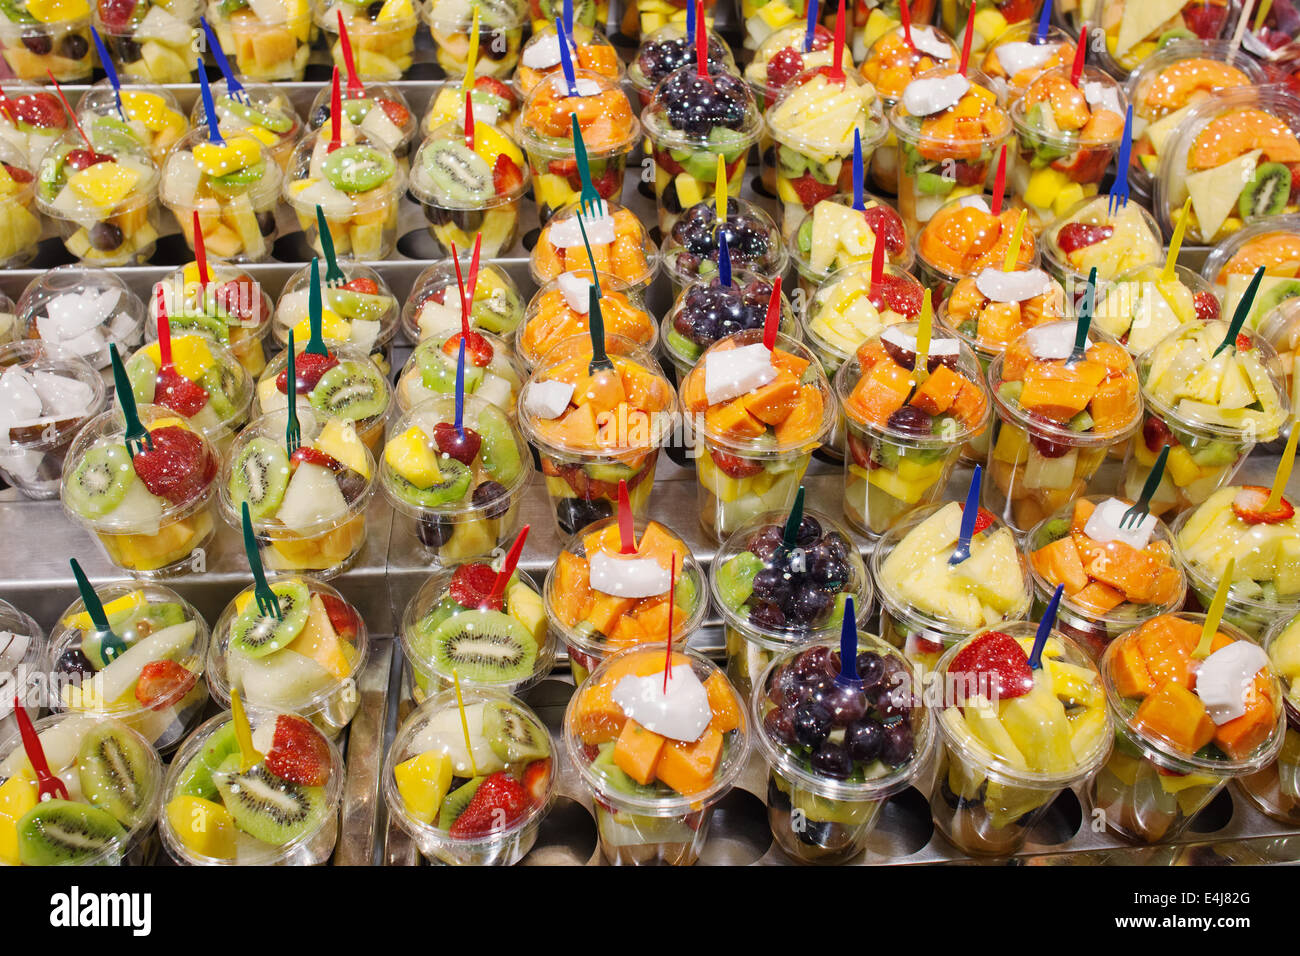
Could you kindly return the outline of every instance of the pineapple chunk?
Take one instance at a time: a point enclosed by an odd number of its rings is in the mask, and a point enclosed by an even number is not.
[[[357,433],[353,422],[335,418],[327,421],[314,443],[316,447],[367,479],[371,478],[371,469],[369,456]]]
[[[1075,764],[1071,743],[1072,732],[1062,704],[1053,693],[1048,681],[1038,679],[1029,693],[1001,702],[999,717],[1002,725],[1032,769],[1053,773],[1065,771]]]
[[[111,209],[128,196],[140,178],[139,171],[116,162],[102,162],[78,171],[69,178],[67,187],[101,209]]]
[[[394,776],[398,791],[408,812],[415,819],[428,825],[432,822],[450,788],[453,772],[453,761],[447,753],[440,751],[428,751],[411,758],[394,767]]]
[[[442,479],[436,456],[431,449],[432,439],[421,428],[413,425],[403,433],[387,443],[384,452],[385,460],[395,473],[418,488],[430,488]]]

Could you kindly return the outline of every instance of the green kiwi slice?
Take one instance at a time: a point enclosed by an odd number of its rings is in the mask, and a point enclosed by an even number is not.
[[[1243,189],[1238,199],[1238,210],[1243,219],[1280,214],[1284,209],[1290,194],[1291,184],[1291,173],[1289,167],[1280,163],[1268,162],[1259,165],[1255,170],[1253,177]]]
[[[17,822],[17,836],[19,859],[26,866],[44,866],[86,863],[105,852],[120,846],[126,835],[124,828],[109,812],[87,804],[57,799],[38,804]]]
[[[517,620],[500,611],[475,609],[463,611],[447,619],[430,636],[433,665],[442,673],[456,672],[463,679],[471,682],[510,684],[526,679],[532,674],[538,649],[536,641]]]
[[[363,363],[351,361],[344,361],[330,369],[324,374],[310,394],[310,401],[313,408],[329,417],[357,421],[382,414],[386,408],[387,398],[385,386],[377,371]]]
[[[230,721],[220,727],[209,736],[198,754],[191,758],[182,770],[176,785],[176,793],[194,796],[213,801],[217,800],[219,795],[212,775],[230,755],[240,752],[234,721]]]
[[[244,501],[248,503],[251,518],[257,519],[271,516],[280,506],[289,482],[290,468],[287,454],[282,446],[266,438],[258,436],[250,440],[241,452],[232,469],[229,487],[230,499],[237,510]]]
[[[320,824],[327,812],[325,788],[302,785],[274,776],[262,762],[247,771],[240,771],[241,759],[240,754],[231,754],[212,776],[223,803],[239,829],[258,840],[274,846],[282,846],[309,833]]]
[[[440,807],[437,825],[439,829],[448,830],[469,804],[486,777],[473,777],[461,786],[447,794]]]
[[[494,753],[508,764],[512,763],[542,759],[549,756],[551,748],[548,733],[534,719],[516,707],[504,701],[493,701],[485,704],[483,715],[483,731]]]
[[[518,479],[522,465],[519,449],[513,431],[504,412],[494,406],[486,405],[480,410],[477,421],[477,430],[482,440],[481,453],[484,467],[494,479],[508,488]]]
[[[83,795],[96,807],[109,813],[123,826],[132,827],[142,822],[150,806],[154,790],[150,774],[151,767],[150,756],[139,737],[113,721],[105,721],[94,728],[83,738],[77,760],[79,779]]]
[[[230,647],[252,658],[264,657],[288,645],[302,632],[308,620],[310,604],[310,592],[305,584],[298,580],[276,581],[270,585],[279,602],[281,616],[265,615],[259,610],[255,600],[251,600],[231,626]]]
[[[89,448],[63,488],[64,502],[79,515],[91,519],[101,517],[111,512],[121,503],[132,483],[136,480],[131,457],[122,445],[102,444]]]
[[[386,469],[394,491],[404,499],[417,506],[432,508],[463,500],[470,490],[472,474],[469,468],[454,459],[444,458],[439,461],[441,480],[429,488],[420,488],[411,483],[391,469]]]
[[[494,196],[493,173],[484,160],[461,142],[440,139],[430,141],[421,154],[422,171],[428,179],[433,193],[446,201],[462,204],[482,204]]]

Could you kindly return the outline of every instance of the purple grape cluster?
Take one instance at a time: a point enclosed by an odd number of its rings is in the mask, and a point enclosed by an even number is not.
[[[695,63],[697,54],[694,45],[690,43],[684,35],[654,40],[652,39],[643,44],[637,54],[636,62],[645,78],[654,86],[672,73],[684,66]],[[724,73],[731,69],[727,61],[728,51],[719,38],[710,34],[708,38],[707,65],[710,73]]]
[[[788,552],[783,545],[783,528],[774,524],[763,526],[751,539],[748,550],[760,558],[764,566],[754,577],[752,593],[748,602],[750,622],[763,628],[813,628],[824,623],[834,608],[836,595],[853,584],[854,572],[849,559],[851,545],[839,531],[823,532],[820,522],[810,515],[804,515],[796,536],[796,547]]]
[[[720,286],[716,279],[708,284],[694,284],[685,291],[680,307],[673,321],[674,329],[703,349],[721,338],[741,331],[762,329],[765,323],[766,313],[772,290],[772,282],[755,278],[743,285]]]
[[[773,247],[774,237],[768,224],[734,204],[729,204],[727,220],[721,225],[717,223],[715,202],[711,199],[688,208],[672,227],[672,236],[682,248],[677,257],[678,266],[686,273],[695,273],[703,260],[717,264],[719,236],[725,234],[729,258],[733,269],[756,265],[762,266],[774,252]]]
[[[670,74],[657,91],[658,100],[665,110],[673,127],[690,135],[704,137],[716,128],[739,130],[745,123],[747,111],[747,89],[743,80],[728,71],[702,78],[694,68],[684,68]]]

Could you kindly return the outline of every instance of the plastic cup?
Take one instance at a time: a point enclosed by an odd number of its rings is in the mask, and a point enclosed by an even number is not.
[[[303,126],[294,107],[282,91],[270,84],[241,81],[244,92],[241,98],[230,96],[224,79],[209,84],[218,117],[219,130],[223,136],[242,131],[249,131],[265,145],[282,170],[287,170],[295,146],[303,130]],[[190,121],[192,126],[203,125],[207,120],[204,104],[199,96],[191,110]]]
[[[42,20],[26,10],[26,5],[13,8],[13,14],[0,14],[0,52],[12,76],[18,79],[45,82],[48,78],[47,71],[61,84],[77,83],[90,79],[92,68],[92,51],[90,33],[91,19],[88,4],[67,4],[66,12],[73,16],[57,16],[64,11],[57,7],[46,9],[51,20]]]
[[[523,45],[513,82],[520,95],[526,97],[545,77],[562,72],[562,59],[553,19],[536,29]],[[570,50],[574,67],[597,73],[620,84],[624,77],[624,66],[617,50],[604,34],[602,21],[600,29],[595,29],[590,25],[576,21],[572,33]],[[584,12],[593,8],[584,5]]]
[[[520,102],[515,89],[495,77],[477,75],[471,90],[475,120],[499,128],[515,130]],[[419,127],[421,135],[426,136],[435,129],[447,123],[465,123],[465,92],[460,83],[448,83],[441,86],[428,103]]]
[[[115,794],[108,794],[100,801],[107,805],[100,809],[81,791],[78,758],[81,743],[91,734],[113,733],[128,744],[136,755],[143,758],[143,765],[132,767],[141,773],[140,799],[132,815],[117,823],[123,832],[101,844],[97,844],[67,861],[66,865],[93,866],[143,865],[148,855],[144,845],[159,811],[164,769],[156,751],[139,734],[115,720],[75,714],[54,714],[32,722],[53,773],[63,780],[75,805],[108,811],[107,803],[116,803]],[[4,758],[0,763],[0,783],[6,783],[17,774],[30,775],[30,765],[17,728],[0,745]],[[24,865],[19,845],[6,852],[5,865]],[[33,808],[39,803],[34,780],[25,796]],[[31,866],[49,865],[42,854],[38,857],[29,857]],[[4,821],[11,834],[16,835],[15,822],[8,818]]]
[[[636,344],[616,336],[606,336],[605,347],[616,371],[591,373],[592,350],[589,336],[576,336],[554,347],[529,378],[520,399],[520,428],[539,456],[551,507],[561,536],[569,536],[592,522],[616,514],[619,480],[626,480],[633,517],[646,516],[660,447],[667,441],[678,406],[672,388],[649,353]],[[587,417],[575,407],[558,418],[543,418],[529,400],[530,390],[551,381],[584,386],[573,393],[594,416],[595,439],[582,425]],[[621,393],[625,400],[609,402]],[[611,376],[616,373],[619,381],[613,384]]]
[[[449,399],[454,395],[459,333],[441,332],[431,338],[424,339],[414,350],[403,368],[395,390],[396,406],[404,415],[426,401]],[[516,416],[518,397],[526,376],[505,341],[500,337],[487,332],[478,332],[492,348],[492,359],[481,370],[468,362],[465,383],[466,395],[501,409],[513,421]]]
[[[33,164],[38,164],[46,149],[60,138],[70,125],[62,104],[55,94],[34,83],[12,80],[7,80],[4,85],[6,96],[14,108],[13,114],[6,110],[0,110],[0,139],[11,144]]]
[[[351,127],[370,139],[388,148],[394,155],[404,170],[408,167],[408,155],[419,129],[408,100],[399,87],[389,83],[372,80],[365,84],[364,92],[358,96],[351,96],[345,86],[341,91],[342,124],[344,128]],[[332,88],[327,84],[321,88],[314,99],[308,114],[310,130],[330,129],[330,107]],[[344,139],[354,138],[355,134],[343,133]]]
[[[590,269],[571,273],[575,280],[554,278],[543,285],[528,304],[524,321],[514,329],[514,352],[519,362],[529,370],[536,366],[554,346],[573,336],[589,335],[588,291],[592,275]],[[607,273],[599,273],[598,278],[601,294],[601,313],[606,331],[634,342],[653,354],[659,343],[659,327],[647,309],[643,292],[629,288],[627,283]]]
[[[878,584],[881,638],[902,651],[909,660],[926,669],[932,669],[943,652],[986,626],[1000,626],[1022,620],[1029,614],[1032,593],[1028,563],[1017,547],[1015,556],[1020,572],[997,582],[985,584],[986,591],[978,596],[978,608],[966,603],[951,603],[945,600],[950,590],[973,593],[964,583],[953,577],[954,571],[948,565],[946,587],[940,589],[938,579],[918,577],[923,563],[932,558],[937,543],[929,540],[926,531],[912,536],[912,532],[948,505],[930,505],[909,514],[880,539],[871,555],[871,575]],[[995,517],[990,527],[973,536],[973,555],[1011,532],[1005,523]],[[988,601],[993,596],[998,604]]]
[[[636,0],[636,2],[626,4],[620,31],[625,35],[633,36],[652,34],[667,25],[685,26],[687,0]],[[705,0],[704,5],[705,22],[713,21],[713,11],[715,0]]]
[[[98,539],[110,563],[136,576],[156,577],[207,567],[205,548],[214,531],[213,508],[213,484],[218,469],[215,451],[199,432],[166,407],[143,404],[136,409],[145,428],[175,425],[199,437],[201,470],[194,471],[185,488],[178,489],[175,502],[149,492],[137,476],[132,478],[133,505],[129,514],[120,514],[118,507],[101,516],[78,513],[69,502],[69,487],[91,448],[120,448],[125,453],[125,425],[118,408],[111,408],[90,420],[75,437],[65,459],[61,497],[68,515]]]
[[[855,0],[850,7],[851,17],[849,23],[850,37],[854,58],[862,59],[875,41],[884,34],[901,25],[899,5],[890,0],[885,0],[877,5],[871,0]],[[932,0],[920,0],[909,5],[913,29],[933,21],[935,4]],[[829,9],[825,9],[822,21],[829,26],[833,25],[833,12]]]
[[[572,135],[571,116],[577,116],[587,154],[592,184],[602,199],[618,201],[621,196],[627,159],[639,139],[640,127],[624,91],[608,78],[586,70],[575,70],[579,97],[569,97],[567,82],[562,74],[552,74],[537,85],[529,95],[517,123],[517,137],[528,158],[540,220],[544,223],[557,211],[580,201],[581,184]]]
[[[1122,648],[1135,640],[1132,635],[1137,631],[1113,641],[1100,663],[1108,705],[1115,728],[1115,747],[1106,763],[1088,785],[1088,798],[1109,830],[1134,843],[1167,843],[1177,840],[1194,817],[1229,780],[1253,773],[1273,762],[1281,749],[1286,723],[1280,685],[1270,666],[1267,671],[1269,701],[1276,715],[1272,732],[1247,754],[1233,758],[1215,746],[1191,754],[1150,725],[1137,719],[1140,694],[1127,693],[1117,680]],[[1230,623],[1221,623],[1217,632],[1234,641],[1254,641]],[[1201,628],[1206,617],[1200,614],[1179,613],[1169,616]]]
[[[1279,822],[1293,826],[1300,824],[1300,790],[1297,786],[1300,772],[1300,714],[1292,688],[1294,671],[1288,672],[1289,664],[1282,656],[1284,647],[1292,642],[1287,633],[1293,631],[1294,619],[1281,618],[1273,623],[1263,641],[1282,689],[1286,726],[1283,742],[1276,761],[1253,773],[1236,778],[1236,787],[1259,811]]]
[[[323,257],[316,206],[321,205],[338,259],[381,260],[391,255],[396,243],[398,210],[406,179],[390,149],[356,130],[356,140],[330,152],[330,132],[322,130],[304,137],[295,148],[284,182],[283,196],[296,215],[299,225],[317,256]]]
[[[959,280],[974,277],[985,268],[1002,269],[1020,216],[1020,211],[1005,204],[998,217],[994,217],[982,198],[967,196],[948,201],[939,207],[915,236],[917,277],[932,289],[936,303],[943,303]],[[1023,231],[1015,268],[1022,270],[1038,267],[1040,258],[1039,245],[1030,227]]]
[[[461,302],[454,263],[448,260],[427,266],[417,277],[402,308],[401,323],[408,342],[417,343],[426,338],[454,334],[461,329]],[[504,269],[489,262],[481,262],[469,317],[472,328],[509,340],[525,317],[525,303],[514,281]],[[470,250],[457,249],[464,260],[460,262],[462,278],[468,279]]]
[[[467,749],[455,691],[445,691],[429,697],[401,724],[383,767],[383,795],[390,819],[411,837],[424,857],[431,862],[449,865],[513,865],[525,857],[536,842],[540,827],[555,795],[558,772],[554,743],[542,722],[523,702],[500,691],[464,685],[461,693],[467,721],[471,718],[471,747]],[[502,816],[500,824],[461,833],[453,824],[445,826],[438,805],[422,807],[406,802],[396,771],[423,757],[430,761],[450,758],[452,765],[451,794],[476,779],[482,781],[500,773],[523,781],[530,797],[516,818]],[[508,708],[514,720],[528,726],[532,740],[527,757],[516,757],[507,738],[490,736],[484,727],[486,710]],[[496,755],[503,750],[511,761]]]
[[[1076,46],[1075,39],[1057,26],[1049,26],[1041,42],[1038,41],[1038,22],[1025,21],[1007,29],[997,36],[988,48],[980,65],[981,71],[988,77],[1004,106],[1011,106],[1022,96],[1030,83],[1044,72],[1059,67],[1068,69],[1072,65]]]
[[[1096,266],[1098,282],[1109,282],[1121,273],[1142,265],[1162,262],[1163,252],[1160,228],[1149,212],[1135,201],[1130,201],[1113,215],[1107,211],[1109,196],[1096,196],[1084,199],[1054,221],[1038,237],[1043,264],[1076,300],[1082,293],[1092,268]],[[1098,227],[1113,230],[1104,240],[1080,247],[1062,248],[1060,239],[1067,226],[1077,234],[1080,227]]]
[[[800,527],[802,535],[796,539],[797,548],[783,558],[779,550],[789,511],[760,514],[746,522],[722,544],[710,567],[710,592],[723,620],[728,676],[743,697],[748,697],[756,681],[777,655],[813,640],[834,638],[842,626],[845,598],[852,596],[859,627],[869,619],[873,595],[872,584],[858,550],[843,525],[820,511],[806,509]],[[801,560],[805,565],[804,572],[793,568]],[[752,587],[758,581],[758,594]]]
[[[798,277],[799,289],[808,297],[833,273],[862,263],[871,264],[877,233],[881,234],[885,247],[885,262],[906,271],[913,267],[914,254],[897,211],[885,200],[868,193],[864,195],[864,210],[854,210],[852,193],[834,195],[820,202],[797,222],[790,243],[791,257]],[[864,224],[858,226],[859,216]]]
[[[756,746],[768,767],[767,796],[768,821],[776,844],[789,856],[798,862],[827,865],[847,862],[862,852],[889,798],[914,782],[928,760],[934,737],[932,716],[924,705],[921,684],[913,668],[898,651],[871,634],[859,632],[857,667],[863,683],[856,688],[838,685],[839,643],[824,642],[793,649],[773,661],[760,677],[750,703]],[[822,675],[843,715],[832,716],[825,726],[831,733],[842,730],[848,740],[861,735],[860,754],[873,754],[866,760],[854,756],[851,746],[824,741],[815,747],[804,746],[794,735],[793,720],[804,707],[817,708],[805,700],[817,691],[801,688],[804,672]]]
[[[477,235],[483,236],[479,255],[488,259],[501,257],[513,249],[519,233],[519,219],[523,196],[528,187],[529,167],[511,135],[493,129],[491,137],[485,127],[476,135],[477,152],[467,156],[463,124],[445,124],[432,132],[416,154],[411,170],[410,191],[421,204],[437,256],[449,256],[454,244],[460,251],[473,248]],[[450,153],[480,176],[480,184],[472,190],[459,184],[450,190],[444,183],[446,176],[439,167]],[[501,167],[514,173],[510,181],[495,174],[503,159],[512,166]]]
[[[281,844],[268,843],[240,830],[233,820],[221,822],[231,828],[228,851],[234,856],[211,856],[186,843],[177,824],[203,811],[215,819],[214,809],[195,802],[192,783],[188,783],[190,764],[204,761],[212,748],[221,753],[239,754],[238,749],[230,750],[232,714],[227,710],[204,723],[185,742],[170,764],[164,789],[168,799],[159,819],[159,834],[168,855],[176,864],[198,866],[303,866],[328,864],[336,843],[339,826],[339,810],[346,773],[345,765],[336,745],[328,740],[315,740],[328,754],[328,778],[322,787],[308,788],[275,775],[263,761],[254,771],[266,785],[287,793],[318,788],[320,804],[313,819],[302,832]],[[256,740],[272,738],[281,717],[286,715],[279,710],[248,705],[245,712]],[[218,790],[210,801],[229,816]]]
[[[32,618],[6,601],[0,599],[0,687],[4,692],[0,697],[0,736],[7,738],[18,733],[18,726],[13,709],[13,700],[16,695],[24,701],[23,706],[38,706],[43,702],[37,695],[36,681],[46,646],[44,632]]]
[[[1169,18],[1125,16],[1129,0],[1112,0],[1093,4],[1089,25],[1089,33],[1104,36],[1104,44],[1100,52],[1102,65],[1111,75],[1122,76],[1128,74],[1160,50],[1166,37],[1187,37],[1210,41],[1217,40],[1226,33],[1229,22],[1234,19],[1231,4],[1211,0],[1203,3],[1185,4]],[[1139,35],[1136,29],[1128,29],[1139,23],[1147,28]],[[1119,46],[1121,39],[1125,45]]]
[[[713,772],[708,780],[687,777],[691,791],[684,793],[654,776],[645,787],[631,781],[611,756],[612,744],[631,718],[617,702],[612,702],[608,712],[594,710],[594,705],[626,676],[663,677],[668,648],[663,644],[650,644],[624,651],[601,663],[572,698],[565,715],[564,748],[593,800],[600,848],[605,860],[612,865],[694,865],[704,848],[715,805],[730,790],[744,766],[751,735],[749,721],[729,682],[716,665],[690,650],[673,651],[673,668],[689,668],[701,683],[713,681],[710,699],[711,721],[696,742],[673,740],[664,749],[717,751]],[[652,773],[669,776],[660,765]]]
[[[141,81],[123,79],[120,93],[122,109],[118,111],[118,95],[106,78],[96,82],[82,96],[77,106],[78,119],[94,141],[104,136],[111,143],[112,137],[122,135],[124,122],[130,135],[147,150],[154,163],[161,169],[168,152],[190,128],[185,116],[171,91],[165,87]]]
[[[8,296],[0,292],[0,344],[7,344],[17,341],[19,330],[18,319],[16,306]]]
[[[946,650],[934,673],[930,692],[940,695],[940,704],[930,703],[937,716],[939,743],[930,807],[936,828],[962,851],[974,856],[1009,856],[1019,851],[1060,792],[1088,783],[1110,754],[1112,737],[1098,670],[1083,649],[1054,629],[1044,650],[1044,667],[1058,662],[1067,666],[1080,694],[1089,693],[1087,698],[1068,701],[1079,723],[1070,722],[1082,739],[1068,766],[1054,771],[1031,768],[1022,755],[1017,762],[1004,751],[995,751],[974,735],[964,719],[954,689],[966,687],[971,674],[948,674],[958,654],[982,635],[984,631]],[[1037,626],[1034,622],[1022,621],[996,627],[1025,646],[1032,644]],[[990,703],[983,696],[984,706],[967,704],[965,709],[989,712]],[[992,702],[993,710],[1011,702]]]
[[[696,377],[703,378],[708,357],[713,352],[762,342],[762,329],[742,332],[718,340],[704,352],[694,371],[683,379],[679,388],[687,415],[687,443],[695,443],[700,525],[713,540],[722,541],[757,514],[773,511],[789,513],[813,452],[829,438],[837,413],[833,391],[814,355],[805,345],[778,332],[775,347],[807,363],[805,374],[813,376],[810,384],[821,403],[820,416],[814,401],[801,393],[800,403],[808,403],[809,433],[782,439],[766,433],[760,438],[741,440],[711,424],[709,414],[696,403],[687,404],[687,394],[704,392]]]
[[[1248,224],[1211,249],[1206,257],[1201,276],[1211,284],[1212,292],[1222,300],[1222,315],[1234,315],[1258,267],[1264,267],[1265,273],[1244,324],[1243,329],[1260,328],[1267,313],[1294,298],[1300,290],[1300,215],[1288,214],[1267,218]]]
[[[1291,396],[1292,408],[1300,404],[1300,392],[1297,388],[1295,375],[1297,360],[1300,355],[1300,302],[1287,302],[1277,307],[1263,317],[1258,330],[1260,337],[1269,342],[1275,350],[1285,378],[1287,393]]]
[[[593,257],[597,271],[608,272],[628,284],[629,289],[646,293],[659,267],[659,253],[645,227],[630,209],[605,201],[602,217],[582,217],[592,251],[591,258],[587,254],[577,219],[580,210],[577,204],[562,209],[543,225],[529,260],[529,272],[539,286],[566,272],[590,272]],[[613,241],[605,241],[611,228],[608,220],[612,220]]]
[[[195,608],[174,591],[161,585],[128,582],[104,585],[95,589],[115,635],[126,646],[113,658],[97,634],[80,598],[67,607],[51,631],[44,666],[52,682],[49,704],[52,710],[111,717],[140,734],[161,753],[174,748],[200,721],[208,700],[208,686],[202,678],[209,641],[208,627]],[[165,674],[162,692],[144,672],[153,660],[168,660],[179,666]],[[172,626],[192,625],[177,633]],[[142,648],[128,657],[128,652],[136,647]]]
[[[323,268],[317,267],[322,307],[322,336],[326,340],[345,344],[367,355],[385,375],[392,369],[392,342],[396,334],[400,309],[396,297],[378,271],[361,263],[346,261],[338,264],[345,281],[331,285],[326,283]],[[277,304],[271,327],[276,344],[282,348],[287,347],[289,330],[294,330],[296,343],[306,342],[310,334],[309,307],[311,268],[309,264],[297,270],[286,281]]]
[[[419,16],[420,4],[411,0],[385,0],[379,7],[372,4],[363,6],[342,0],[329,0],[314,6],[316,23],[326,35],[334,65],[342,72],[346,67],[339,30],[339,14],[341,10],[350,42],[358,78],[365,81],[399,81],[412,66],[416,32],[420,23]]]
[[[680,293],[689,282],[717,276],[721,235],[727,238],[729,259],[734,272],[743,269],[769,280],[785,274],[789,257],[780,230],[767,212],[755,203],[740,198],[728,198],[726,226],[718,222],[714,199],[704,200],[684,210],[669,229],[663,233],[662,256],[664,271],[668,274],[674,293]]]
[[[512,74],[518,62],[525,24],[529,20],[526,0],[503,0],[498,4],[480,6],[478,58],[475,68],[475,76],[506,77]],[[437,62],[449,79],[458,79],[465,76],[474,8],[458,0],[432,0],[422,11],[433,39]]]
[[[17,148],[4,140],[0,140],[0,206],[4,211],[8,228],[0,236],[0,267],[15,268],[24,266],[35,253],[42,231],[42,225],[38,208],[34,202],[35,187],[33,166]]]
[[[773,286],[773,281],[745,271],[732,273],[732,286],[722,287],[717,276],[696,278],[688,283],[677,296],[672,307],[662,321],[662,353],[670,362],[678,382],[682,381],[693,369],[706,349],[720,339],[741,331],[763,329]],[[782,292],[778,330],[795,342],[802,337],[795,310]]]
[[[806,4],[798,0],[740,0],[739,7],[743,28],[743,48],[747,50],[758,50],[774,31],[787,24],[805,18]]]
[[[1122,273],[1098,290],[1092,321],[1096,327],[1116,337],[1136,359],[1145,351],[1187,322],[1217,319],[1223,311],[1219,299],[1208,282],[1197,273],[1183,266],[1175,265],[1173,281],[1163,282],[1164,266],[1149,264]]]
[[[987,387],[982,380],[980,364],[973,352],[956,338],[939,336],[931,339],[931,349],[948,342],[957,345],[956,355],[931,356],[929,373],[957,386],[961,409],[926,399],[923,408],[918,396],[893,413],[875,409],[877,369],[863,370],[864,354],[883,368],[886,361],[905,374],[911,371],[907,363],[916,361],[914,352],[900,350],[892,331],[886,331],[864,343],[858,353],[845,361],[835,375],[834,388],[846,422],[843,507],[846,520],[854,529],[872,539],[884,533],[915,508],[932,503],[945,491],[949,477],[966,441],[986,429],[990,414]],[[911,322],[890,327],[914,342],[919,327]],[[923,415],[898,418],[902,408],[916,408]]]
[[[661,80],[679,68],[696,63],[697,55],[695,44],[688,39],[684,24],[670,23],[642,38],[636,53],[627,67],[626,78],[636,93],[642,108],[649,106],[653,92]],[[707,67],[711,74],[724,70],[735,72],[737,69],[730,45],[710,28],[707,32]]]
[[[194,0],[163,0],[159,2],[142,3],[131,8],[124,21],[117,8],[97,4],[94,13],[94,24],[120,75],[148,82],[164,84],[185,84],[193,82],[195,63],[195,44],[202,5]]]
[[[82,358],[101,371],[108,369],[110,362],[109,345],[114,343],[122,354],[138,346],[142,340],[145,310],[141,302],[118,275],[107,270],[68,265],[48,270],[28,284],[17,304],[17,323],[23,339],[37,339]],[[69,317],[74,314],[80,317],[76,322]],[[99,320],[91,323],[91,316]]]
[[[316,29],[308,0],[281,0],[276,4],[259,4],[259,11],[247,6],[230,12],[222,5],[212,8],[211,23],[222,49],[234,57],[236,69],[241,78],[256,81],[302,81]]]
[[[273,307],[270,298],[255,279],[235,266],[222,263],[209,263],[209,283],[205,288],[200,282],[196,263],[190,263],[160,280],[171,331],[174,336],[196,334],[227,348],[250,376],[260,376],[266,366],[264,343],[270,331]],[[157,339],[157,297],[155,292],[149,303],[150,320],[146,325],[146,338]]]
[[[645,598],[624,598],[592,588],[590,581],[590,562],[595,553],[617,556],[621,551],[617,517],[608,517],[588,525],[565,541],[559,558],[546,575],[544,590],[547,617],[552,637],[566,646],[573,679],[579,685],[607,658],[627,647],[667,640],[667,591]],[[677,533],[657,522],[634,521],[634,535],[643,556],[671,569],[673,552],[677,554],[672,640],[679,647],[702,625],[709,608],[706,573]],[[649,539],[646,530],[653,524]]]

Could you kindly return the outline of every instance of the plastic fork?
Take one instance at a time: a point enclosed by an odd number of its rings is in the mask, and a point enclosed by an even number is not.
[[[1135,504],[1125,511],[1120,520],[1119,529],[1137,528],[1149,515],[1149,504],[1160,484],[1170,449],[1170,445],[1164,445],[1145,482],[1138,500]]]
[[[149,432],[142,424],[138,416],[133,392],[115,343],[110,343],[110,354],[114,377],[116,395],[124,415],[126,426],[124,437],[125,446],[132,459],[138,454],[153,450],[152,438]]]
[[[286,449],[290,456],[301,446],[301,429],[296,410],[296,401],[297,397],[296,378],[294,333],[291,329],[288,336],[287,361],[288,415],[286,427]],[[313,288],[315,288],[315,276],[313,276]]]
[[[37,779],[38,797],[40,801],[55,799],[69,800],[69,793],[63,781],[51,772],[38,736],[26,711],[22,706],[19,695],[15,694],[13,706],[14,715],[19,727],[24,751]]]
[[[594,284],[589,287],[589,329],[593,352],[593,357],[589,365],[589,375],[593,376],[598,372],[611,372],[615,370],[615,366],[607,354],[605,344],[605,330],[599,304],[600,296],[597,288]]]
[[[1113,215],[1118,211],[1126,207],[1129,199],[1129,176],[1128,172],[1132,141],[1132,126],[1133,112],[1131,103],[1127,109],[1123,136],[1117,158],[1117,174],[1108,198],[1108,215]]]
[[[217,36],[205,17],[200,17],[200,22],[205,31],[210,49],[226,83],[227,93],[238,102],[248,105],[249,101],[248,95],[235,75],[225,55]]]
[[[1067,364],[1071,366],[1083,361],[1086,356],[1087,338],[1095,303],[1096,292],[1097,270],[1095,266],[1090,271],[1088,282],[1079,310],[1077,320],[1075,339]]]
[[[976,464],[973,471],[966,501],[963,511],[958,542],[948,560],[949,566],[954,566],[963,562],[971,556],[970,545],[978,515],[979,509],[982,468]]]
[[[587,151],[581,133],[576,115],[571,113],[571,121],[575,154],[581,185],[579,209],[589,217],[599,217],[604,215],[604,201],[595,188],[591,176]]]
[[[255,599],[259,612],[265,616],[273,616],[282,621],[283,616],[278,597],[268,584],[265,575],[253,529],[248,503],[245,500],[242,504],[242,523],[245,551],[255,583],[254,592]]]
[[[84,607],[100,640],[101,655],[105,661],[110,662],[126,650],[128,646],[112,629],[99,598],[76,559],[71,559],[70,563]]]
[[[322,335],[323,318],[319,272],[319,258],[313,257],[311,267],[309,291],[309,318],[310,338],[303,352],[328,357],[329,352]]]
[[[110,57],[96,28],[92,25],[91,30],[93,42],[102,66],[113,90],[114,94],[116,109],[119,117],[123,122],[127,122],[122,103],[120,81]]]
[[[338,264],[332,239],[326,217],[321,206],[317,204],[316,211],[320,240],[326,263],[325,284],[331,287],[340,286],[346,283],[347,279]]]

